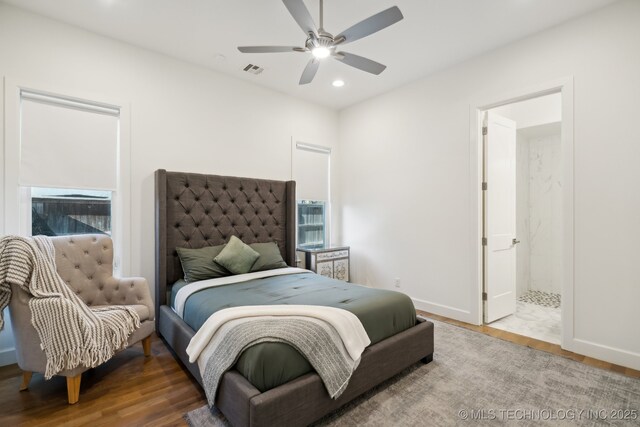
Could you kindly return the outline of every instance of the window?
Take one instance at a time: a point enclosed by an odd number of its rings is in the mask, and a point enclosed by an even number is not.
[[[31,235],[57,236],[62,235],[94,233],[111,235],[111,203],[112,193],[108,191],[102,191],[59,189],[31,187]]]
[[[4,215],[0,215],[0,233],[26,235],[39,232],[37,228],[44,225],[40,222],[34,227],[34,207],[40,216],[45,214],[46,204],[52,204],[51,200],[36,200],[58,195],[69,201],[77,194],[85,205],[92,204],[92,216],[81,212],[68,210],[61,215],[83,223],[89,227],[77,224],[76,230],[99,230],[112,236],[114,248],[114,269],[121,275],[136,275],[131,270],[131,247],[135,242],[131,228],[131,192],[130,105],[127,101],[76,89],[64,88],[4,77],[4,175],[1,180],[0,196],[3,200]],[[53,233],[66,233],[71,227],[57,228],[46,223]],[[108,199],[109,219],[104,211]],[[96,214],[97,205],[101,205],[102,212]],[[66,218],[68,225],[74,222]]]
[[[25,234],[53,236],[75,234],[100,233],[112,235],[112,199],[117,186],[119,127],[119,108],[60,96],[55,96],[28,90],[20,90],[20,162],[18,183],[21,187],[22,201],[21,232]]]
[[[297,204],[298,212],[297,216],[298,240],[298,247],[308,249],[327,247],[329,243],[330,176],[330,160],[331,150],[327,148],[298,142],[294,153],[293,170],[293,176],[296,182]]]
[[[20,93],[20,156],[19,185],[26,187],[79,188],[94,190],[115,191],[117,186],[119,117],[120,112],[118,108],[23,90]]]
[[[298,202],[298,247],[306,249],[310,249],[321,248],[325,246],[326,233],[325,228],[326,220],[325,205],[325,201],[315,201],[303,200]]]

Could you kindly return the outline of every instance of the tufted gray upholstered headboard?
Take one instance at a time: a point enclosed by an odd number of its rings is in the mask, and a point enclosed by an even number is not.
[[[155,174],[156,252],[156,308],[166,304],[166,288],[184,276],[175,247],[197,248],[222,244],[226,242],[234,234],[248,244],[259,242],[276,242],[286,263],[295,267],[295,182],[233,177],[179,172],[168,172],[160,168]]]

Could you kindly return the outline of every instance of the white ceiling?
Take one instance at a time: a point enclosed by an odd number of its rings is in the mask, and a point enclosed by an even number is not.
[[[301,98],[334,108],[342,108],[454,64],[553,26],[574,17],[612,3],[617,0],[325,0],[325,29],[335,35],[353,24],[393,5],[397,5],[404,14],[404,20],[369,37],[344,46],[343,50],[373,59],[389,66],[380,76],[374,76],[352,68],[331,59],[324,60],[314,81],[307,86],[298,86],[298,81],[310,54],[298,53],[258,54],[240,54],[235,47],[241,45],[303,45],[305,37],[280,0],[4,0],[4,2],[110,37],[194,63]],[[260,65],[266,69],[259,75],[252,75],[241,70],[249,63]],[[318,0],[304,0],[314,19],[318,21]],[[343,79],[347,84],[338,90],[330,85],[337,78]]]

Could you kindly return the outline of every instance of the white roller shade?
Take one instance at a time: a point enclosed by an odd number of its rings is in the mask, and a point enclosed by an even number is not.
[[[117,184],[119,109],[106,106],[96,105],[23,91],[21,95],[20,173],[19,184],[25,186],[106,190],[116,190]]]
[[[296,182],[297,200],[329,201],[330,149],[302,143],[297,143],[294,151],[293,168],[293,178]]]

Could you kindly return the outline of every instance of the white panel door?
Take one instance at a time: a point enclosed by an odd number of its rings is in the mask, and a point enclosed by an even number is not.
[[[484,247],[484,275],[486,298],[484,309],[485,322],[489,323],[515,312],[516,306],[516,165],[516,122],[489,112],[487,120],[487,135],[485,139],[485,179],[488,185],[485,192],[484,213],[485,236],[488,242]]]

